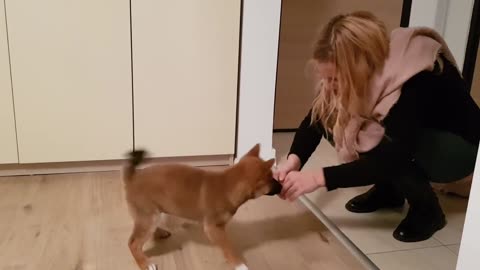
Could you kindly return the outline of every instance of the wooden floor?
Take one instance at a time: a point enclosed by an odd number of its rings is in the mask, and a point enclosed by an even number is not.
[[[132,225],[123,197],[123,188],[119,173],[115,172],[62,175],[0,178],[0,270],[46,270],[53,269],[70,270],[137,269],[127,247],[127,241]],[[314,269],[341,270],[362,269],[358,262],[344,249],[313,215],[300,204],[285,202],[276,197],[265,197],[255,201],[249,202],[241,208],[228,228],[233,241],[237,248],[242,251],[251,270]],[[146,246],[147,252],[158,265],[159,269],[178,270],[212,270],[229,269],[219,250],[209,244],[198,225],[189,223],[183,223],[173,229],[173,235],[170,239],[155,243],[151,242]]]

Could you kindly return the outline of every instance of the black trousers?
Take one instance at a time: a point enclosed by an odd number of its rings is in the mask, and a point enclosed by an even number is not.
[[[433,211],[438,212],[440,209],[438,199],[430,184],[429,178],[422,169],[417,166],[413,161],[411,165],[402,174],[393,176],[391,179],[383,179],[383,181],[379,181],[374,185],[380,196],[384,196],[384,198],[396,200],[403,199],[407,199],[411,207],[422,210],[426,210],[423,212]]]
[[[429,182],[447,183],[459,180],[469,175],[474,171],[480,138],[480,109],[466,89],[464,80],[460,76],[454,66],[447,62],[442,73],[443,79],[438,82],[442,85],[426,84],[419,97],[424,106],[419,117],[424,124],[424,128],[418,133],[411,166],[399,175],[392,175],[391,179],[379,179],[376,183],[376,187],[387,196],[402,196],[408,200],[411,205],[439,204]]]

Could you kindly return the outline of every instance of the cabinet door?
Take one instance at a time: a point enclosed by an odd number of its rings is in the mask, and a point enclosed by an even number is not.
[[[241,0],[188,0],[170,1],[148,0],[132,0],[132,18],[134,93],[135,145],[139,148],[145,148],[158,157],[213,155],[226,155],[234,153],[235,137],[237,81],[238,65],[240,16]]]
[[[129,0],[88,0],[76,1],[54,0],[6,0],[12,67],[20,163],[52,162],[118,159],[133,146],[130,27]]]
[[[18,163],[17,151],[13,105],[10,73],[8,49],[5,14],[4,11],[4,6],[3,2],[0,2],[0,164],[11,163]]]

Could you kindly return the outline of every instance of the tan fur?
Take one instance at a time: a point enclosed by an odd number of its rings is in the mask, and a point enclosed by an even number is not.
[[[264,161],[259,158],[259,145],[255,145],[237,164],[219,172],[210,171],[183,165],[172,164],[168,165],[155,165],[139,170],[134,170],[139,160],[133,161],[125,167],[124,182],[125,180],[126,199],[134,221],[134,228],[129,241],[129,248],[140,269],[155,269],[142,249],[145,242],[153,236],[157,239],[168,238],[171,234],[164,229],[156,227],[156,221],[159,215],[164,213],[201,222],[205,232],[210,241],[221,248],[227,261],[234,267],[244,264],[243,259],[234,250],[225,232],[225,227],[240,206],[248,200],[267,194],[274,184],[271,169],[275,160]]]

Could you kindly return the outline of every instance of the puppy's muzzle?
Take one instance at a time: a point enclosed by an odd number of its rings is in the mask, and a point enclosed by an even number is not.
[[[280,194],[281,190],[282,190],[282,186],[279,182],[274,179],[272,179],[271,187],[270,191],[266,195],[270,196],[274,196],[275,195]]]

